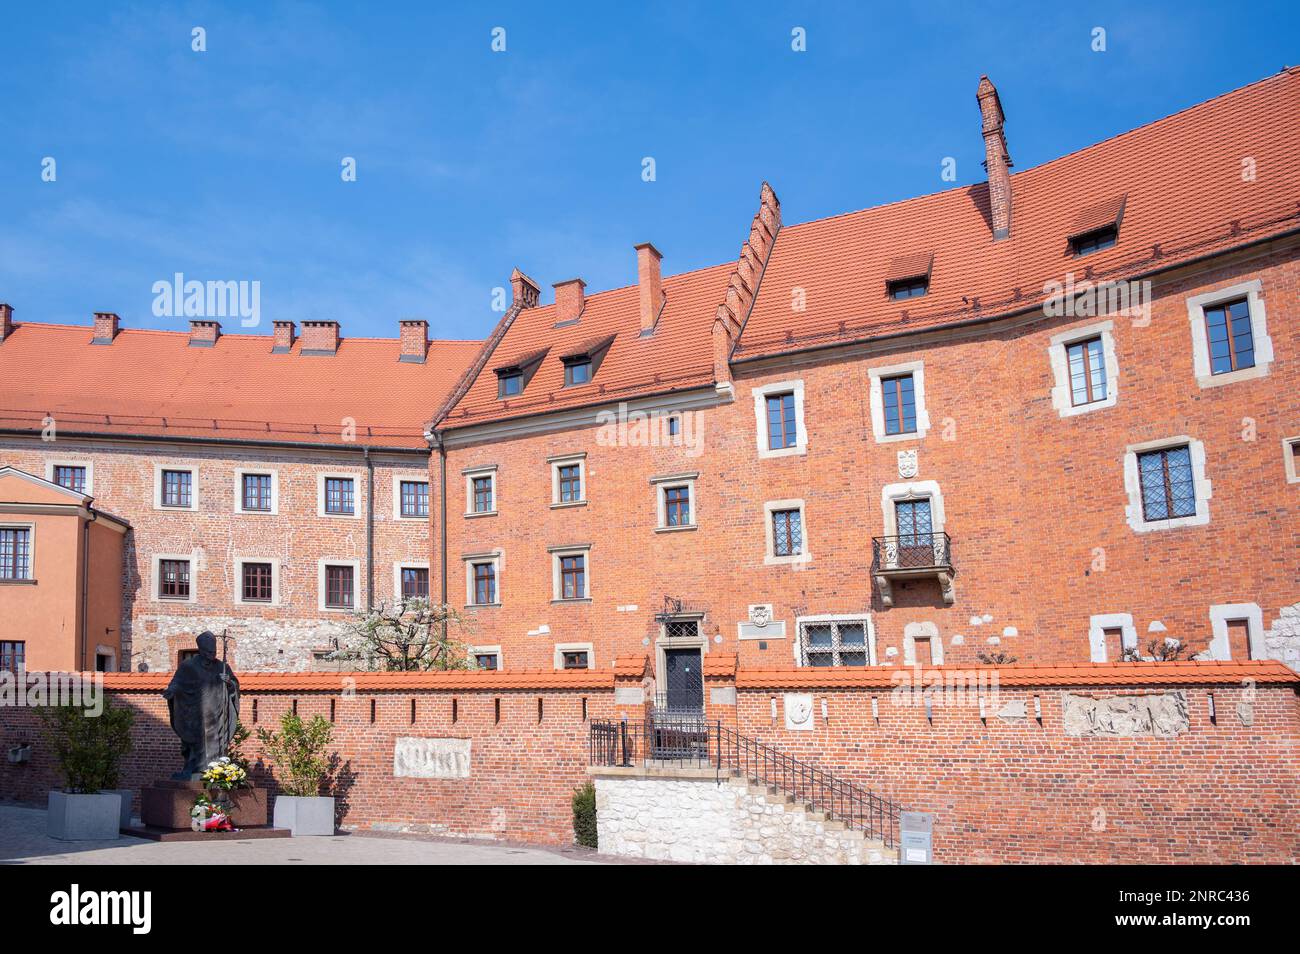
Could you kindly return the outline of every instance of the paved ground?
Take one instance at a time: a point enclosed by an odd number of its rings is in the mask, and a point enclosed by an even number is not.
[[[549,849],[514,844],[488,843],[417,836],[359,833],[327,838],[272,839],[213,843],[160,843],[125,837],[113,842],[60,842],[46,836],[45,810],[11,805],[0,805],[0,864],[121,865],[188,864],[389,864],[539,865],[608,863],[612,860],[581,849]]]

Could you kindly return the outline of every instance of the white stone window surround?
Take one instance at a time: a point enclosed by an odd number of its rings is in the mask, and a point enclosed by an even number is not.
[[[361,611],[365,608],[362,603],[363,587],[364,582],[361,573],[361,564],[359,560],[320,558],[318,562],[318,610],[323,613],[339,614],[344,613],[349,614]],[[326,566],[350,566],[353,570],[352,579],[353,587],[352,600],[353,606],[348,608],[326,606]]]
[[[805,565],[813,560],[809,543],[807,513],[804,498],[765,501],[764,506],[764,529],[766,545],[764,564],[769,566],[780,565]],[[776,556],[773,513],[785,510],[798,510],[800,515],[800,552],[796,554]]]
[[[553,662],[555,670],[564,670],[563,654],[567,652],[587,652],[588,670],[595,670],[597,666],[593,643],[559,643],[554,645]]]
[[[280,561],[274,558],[266,557],[248,556],[250,557],[235,557],[234,562],[234,585],[233,602],[238,605],[257,607],[274,606],[280,606]],[[270,601],[245,600],[243,596],[243,568],[245,564],[269,564],[271,568],[271,583],[272,595]],[[193,569],[190,576],[193,578]]]
[[[15,530],[26,530],[28,535],[27,560],[27,576],[21,580],[10,580],[5,582],[13,583],[36,582],[36,553],[37,535],[35,521],[13,521],[7,520],[0,523],[0,529]]]
[[[498,509],[498,496],[497,465],[493,464],[463,470],[465,481],[465,518],[478,518],[497,515]],[[491,508],[486,511],[474,511],[474,479],[484,477],[490,478],[491,494]]]
[[[921,440],[925,437],[931,426],[925,399],[924,361],[917,360],[898,364],[868,369],[871,416],[874,440],[878,443],[886,443]],[[885,424],[882,379],[908,375],[912,375],[916,414],[916,431],[888,435]]]
[[[802,455],[807,453],[807,433],[804,406],[804,384],[801,378],[757,386],[752,390],[756,419],[756,444],[759,458],[763,459]],[[769,447],[769,439],[766,402],[768,397],[786,393],[793,394],[796,429],[796,440],[793,446],[773,449]]]
[[[883,487],[881,495],[884,535],[891,537],[898,536],[897,519],[895,504],[900,501],[930,499],[932,531],[936,535],[945,532],[946,514],[943,496],[939,483],[933,480],[890,483]]]
[[[150,593],[152,601],[167,604],[193,604],[198,602],[198,573],[199,567],[198,550],[187,553],[156,553],[151,558],[151,584]],[[165,598],[160,595],[161,583],[161,563],[165,560],[180,560],[189,562],[189,595],[188,599]]]
[[[426,522],[430,519],[429,515],[403,515],[402,510],[402,502],[401,485],[408,482],[425,483],[429,492],[427,498],[431,514],[434,506],[433,485],[427,473],[419,472],[411,473],[395,473],[392,478],[393,518],[397,520],[412,522]]]
[[[591,543],[573,546],[550,548],[553,588],[552,603],[582,603],[591,601],[592,583],[591,560],[590,555]],[[563,597],[561,566],[562,557],[584,556],[583,565],[584,593],[580,596],[567,598]]]
[[[1117,402],[1119,375],[1113,336],[1114,320],[1107,320],[1087,326],[1064,331],[1051,337],[1048,352],[1054,380],[1051,396],[1052,406],[1057,409],[1060,417],[1064,418],[1114,406]],[[1077,405],[1072,404],[1072,392],[1068,358],[1068,348],[1077,343],[1097,337],[1101,338],[1105,375],[1106,397],[1098,401]]]
[[[466,588],[465,604],[468,609],[500,606],[502,598],[502,577],[503,551],[495,550],[479,553],[467,554],[462,557],[465,566]],[[495,591],[495,601],[488,603],[475,603],[474,566],[477,564],[491,564],[494,569]]]
[[[551,509],[559,509],[573,507],[586,506],[588,502],[587,472],[585,463],[586,455],[585,451],[571,454],[547,458],[551,468],[551,484],[552,490]],[[560,468],[577,465],[579,472],[579,479],[580,499],[573,501],[561,501],[560,496]],[[494,506],[495,504],[495,485],[494,487]]]
[[[333,519],[361,519],[365,509],[363,476],[360,471],[337,470],[326,470],[317,473],[317,492],[318,516]],[[327,479],[348,479],[352,481],[353,495],[353,511],[349,513],[331,513],[326,510],[326,483]]]
[[[482,655],[488,655],[496,657],[497,670],[503,669],[503,655],[501,645],[476,645],[467,647],[467,653],[475,668],[477,668],[476,657]]]
[[[1136,650],[1138,646],[1138,638],[1132,615],[1127,613],[1113,613],[1111,614],[1099,614],[1090,616],[1088,633],[1091,661],[1101,663],[1119,660],[1108,660],[1105,638],[1105,630],[1117,628],[1121,630],[1121,650]]]
[[[667,533],[682,531],[692,531],[698,529],[697,497],[695,488],[698,477],[698,472],[649,478],[656,494],[656,532]],[[672,526],[668,525],[667,520],[666,491],[685,487],[688,492],[688,505],[690,522],[684,525]]]
[[[47,459],[45,470],[45,479],[51,483],[55,483],[55,471],[57,467],[81,467],[85,469],[85,483],[83,493],[87,495],[93,495],[94,479],[94,468],[93,461],[87,459],[57,458]]]
[[[234,513],[262,516],[273,516],[279,514],[278,482],[278,470],[273,468],[241,467],[234,470]],[[271,489],[270,510],[248,510],[244,508],[243,480],[245,476],[254,476],[256,475],[268,475],[271,479]]]
[[[1136,532],[1146,532],[1209,524],[1210,519],[1209,504],[1213,494],[1212,484],[1205,474],[1206,453],[1202,442],[1186,436],[1176,436],[1127,446],[1123,459],[1124,482],[1129,501],[1125,511],[1128,524]],[[1145,517],[1137,459],[1140,453],[1182,446],[1188,446],[1192,465],[1196,510],[1193,515],[1164,520],[1148,521]]]
[[[430,570],[430,565],[429,561],[409,560],[401,560],[393,562],[393,584],[392,597],[395,605],[401,605],[403,601],[401,581],[403,570],[408,568]],[[432,589],[432,574],[430,573],[428,581]]]
[[[903,665],[913,666],[917,665],[916,654],[916,641],[928,641],[930,645],[932,665],[937,666],[943,665],[944,659],[942,639],[937,624],[930,621],[912,622],[905,625],[903,639]]]
[[[96,656],[104,656],[108,658],[108,662],[106,672],[118,672],[117,650],[113,647],[102,644],[96,644],[95,651]]]
[[[1231,660],[1231,650],[1228,631],[1228,622],[1244,620],[1247,624],[1250,659],[1267,659],[1262,610],[1256,603],[1236,603],[1232,604],[1216,604],[1209,607],[1212,635],[1206,656],[1213,660]]]
[[[821,614],[795,617],[795,638],[791,641],[795,667],[801,667],[802,652],[805,624],[834,623],[864,623],[865,627],[868,661],[868,666],[878,666],[876,639],[873,616],[868,609],[857,613],[837,614]],[[840,668],[858,668],[841,666]]]
[[[176,463],[154,462],[154,473],[153,509],[166,512],[185,511],[195,512],[199,510],[200,491],[200,472],[197,464],[189,463]],[[191,476],[190,483],[190,497],[191,501],[189,507],[163,506],[163,471],[189,472]]]
[[[1208,388],[1266,376],[1274,359],[1273,344],[1267,332],[1267,319],[1261,280],[1252,280],[1187,298],[1186,303],[1191,332],[1194,375],[1200,388]],[[1243,296],[1248,301],[1255,362],[1253,367],[1212,375],[1205,313],[1208,309]]]
[[[1283,447],[1284,463],[1288,483],[1300,483],[1300,434],[1283,439],[1282,443]]]

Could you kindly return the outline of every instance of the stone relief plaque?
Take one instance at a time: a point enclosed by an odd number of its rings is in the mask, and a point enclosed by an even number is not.
[[[447,779],[469,778],[471,766],[471,740],[467,738],[439,738],[399,737],[395,740],[393,762],[393,777]]]
[[[813,710],[813,695],[800,693],[785,693],[784,701],[785,727],[789,730],[810,730],[814,729]]]

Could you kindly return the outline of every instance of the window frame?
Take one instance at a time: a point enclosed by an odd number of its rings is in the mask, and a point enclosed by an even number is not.
[[[570,653],[585,653],[587,657],[587,663],[586,670],[593,672],[596,668],[596,657],[593,643],[588,642],[584,643],[559,643],[554,645],[553,656],[553,666],[558,671],[566,670],[564,655]],[[579,668],[575,671],[584,671]]]
[[[858,613],[836,614],[820,614],[795,617],[794,637],[791,641],[794,665],[800,668],[825,668],[862,669],[879,665],[873,616],[869,609]],[[811,667],[805,662],[806,654],[804,646],[806,625],[828,625],[835,627],[841,624],[864,624],[864,632],[866,661],[863,667],[845,666],[833,663],[831,667]]]
[[[401,606],[411,600],[422,599],[428,602],[431,598],[432,573],[428,561],[412,561],[408,560],[394,562],[393,598],[396,605]],[[407,571],[423,571],[425,578],[425,596],[407,596],[404,590],[404,584]]]
[[[1090,649],[1090,662],[1110,662],[1121,661],[1109,659],[1106,641],[1106,631],[1116,629],[1120,630],[1121,636],[1120,654],[1121,658],[1126,650],[1138,650],[1138,638],[1132,614],[1127,613],[1093,614],[1089,619],[1088,637]]]
[[[803,455],[807,453],[808,437],[805,420],[805,392],[803,379],[793,379],[769,383],[752,389],[756,423],[756,446],[759,459],[765,459]],[[769,444],[769,431],[767,413],[767,398],[787,394],[793,394],[795,434],[795,444],[779,448],[771,448]]]
[[[696,487],[698,472],[651,477],[650,482],[656,495],[656,532],[667,533],[697,530],[699,525]],[[677,490],[686,490],[689,522],[684,524],[669,524],[668,519],[668,492]]]
[[[555,456],[547,458],[551,473],[551,486],[552,494],[550,503],[551,509],[556,509],[585,506],[588,502],[586,465],[586,452]],[[562,470],[569,467],[577,467],[580,496],[576,499],[567,501],[562,499]]]
[[[238,557],[235,561],[235,582],[234,603],[238,605],[267,606],[279,606],[279,561],[273,558],[251,557]],[[247,598],[244,588],[246,567],[250,565],[267,565],[270,569],[270,596],[268,600],[251,599]]]
[[[325,613],[341,613],[350,614],[358,612],[362,609],[361,599],[362,593],[361,564],[359,560],[320,558],[318,562],[317,586],[318,592],[318,611]],[[328,571],[329,567],[347,567],[352,569],[352,605],[346,607],[328,605]]]
[[[1082,257],[1115,247],[1118,243],[1118,236],[1119,226],[1117,222],[1113,222],[1070,237],[1069,242],[1072,256],[1076,258]]]
[[[417,475],[416,474],[393,474],[392,481],[393,515],[395,520],[414,521],[428,521],[431,513],[432,483],[425,474]],[[404,498],[402,489],[404,484],[425,484],[425,506],[426,512],[422,514],[410,514],[403,512]]]
[[[462,471],[465,479],[465,518],[478,518],[497,515],[499,503],[498,498],[497,464],[468,468]],[[490,480],[491,508],[483,511],[475,510],[476,499],[475,480],[485,478]]]
[[[1209,609],[1212,637],[1206,651],[1206,657],[1212,660],[1232,660],[1229,629],[1229,622],[1245,622],[1250,659],[1267,659],[1266,637],[1261,606],[1255,603],[1213,604]]]
[[[764,530],[766,541],[765,565],[782,565],[805,564],[813,560],[809,541],[809,530],[806,505],[804,499],[784,499],[764,502]],[[796,510],[800,513],[801,551],[796,554],[780,555],[776,554],[775,525],[775,513]]]
[[[359,472],[344,470],[322,470],[317,473],[317,515],[323,518],[344,520],[353,519],[360,520],[363,516],[365,505],[362,476]],[[352,480],[353,513],[333,512],[326,510],[327,484],[328,480]]]
[[[915,376],[908,372],[880,378],[882,401],[882,415],[885,432],[888,436],[913,435],[917,434],[916,421]],[[907,429],[903,388],[903,381],[910,382],[913,401],[913,417],[911,429]],[[896,413],[892,422],[889,415],[889,399],[892,389]],[[897,424],[898,430],[894,431],[890,430],[891,424]]]
[[[912,299],[927,296],[929,288],[930,280],[929,274],[924,274],[890,280],[886,281],[886,292],[889,299],[895,301],[908,301]],[[915,291],[919,286],[920,292]],[[899,292],[908,292],[900,295]]]
[[[1114,320],[1105,320],[1096,323],[1063,331],[1051,337],[1048,347],[1049,363],[1053,373],[1054,385],[1051,391],[1052,404],[1062,418],[1075,416],[1115,406],[1118,400],[1119,382],[1119,370],[1113,334]],[[1102,354],[1101,359],[1105,367],[1105,397],[1093,402],[1077,405],[1073,403],[1073,392],[1068,353],[1071,346],[1100,337]]]
[[[234,512],[241,514],[260,516],[269,516],[278,515],[279,511],[278,500],[278,470],[270,468],[242,467],[234,470]],[[245,508],[244,482],[247,477],[268,476],[270,480],[270,508],[263,510],[251,510]]]
[[[158,553],[153,555],[151,561],[151,597],[153,602],[172,604],[194,604],[198,602],[199,563],[196,551],[189,553]],[[162,596],[163,582],[163,562],[183,561],[188,564],[188,597],[184,598],[166,596]]]
[[[591,562],[590,556],[591,544],[550,548],[552,567],[552,603],[574,604],[591,602],[592,585]],[[563,566],[564,560],[576,557],[583,557],[582,572],[583,591],[580,596],[564,597],[563,577],[565,572]]]
[[[1205,293],[1188,297],[1186,303],[1192,341],[1193,373],[1200,389],[1216,387],[1267,376],[1275,359],[1273,344],[1268,332],[1265,299],[1261,280],[1254,279]],[[1208,334],[1207,311],[1233,302],[1244,297],[1247,302],[1254,349],[1254,366],[1225,372],[1213,373]]]
[[[1284,461],[1284,467],[1288,483],[1300,483],[1300,434],[1283,438],[1282,442]]]
[[[462,555],[465,568],[465,609],[478,609],[501,606],[502,592],[502,573],[503,554],[500,550]],[[491,603],[475,603],[476,588],[475,565],[491,563],[494,571],[496,601]]]
[[[320,506],[322,515],[328,517],[358,518],[361,510],[358,491],[359,483],[355,476],[338,474],[322,474]],[[330,509],[331,484],[337,484],[340,507],[345,501],[350,504],[350,509]]]
[[[1125,518],[1134,532],[1146,532],[1204,525],[1210,523],[1210,510],[1209,503],[1213,496],[1213,483],[1206,475],[1206,456],[1203,442],[1182,435],[1127,446],[1123,461],[1124,485],[1129,499]],[[1138,464],[1139,455],[1155,451],[1172,449],[1186,445],[1188,449],[1192,471],[1195,511],[1192,515],[1151,520],[1147,520]]]
[[[195,512],[199,511],[200,493],[200,472],[198,466],[193,464],[181,464],[156,462],[154,466],[154,482],[153,509],[165,512]],[[164,475],[169,472],[190,473],[190,505],[164,505],[165,479]]]
[[[45,476],[47,481],[75,493],[80,493],[87,496],[93,496],[94,476],[94,468],[93,461],[84,459],[64,459],[54,458],[46,461],[45,468]],[[84,489],[80,491],[73,490],[58,483],[55,476],[59,467],[81,467],[84,471]]]
[[[35,573],[36,539],[36,530],[34,522],[20,521],[4,521],[0,526],[0,531],[26,534],[25,561],[26,576],[0,577],[0,584],[32,584],[38,582]],[[15,541],[15,570],[16,568],[18,548]]]
[[[891,365],[880,366],[867,369],[873,437],[876,443],[888,443],[923,440],[929,431],[931,424],[926,402],[924,362],[918,360]],[[888,434],[884,410],[884,380],[911,374],[915,409],[915,431]]]
[[[474,668],[483,671],[501,671],[503,667],[503,654],[501,645],[487,645],[483,646],[467,646],[468,655],[474,659]],[[496,665],[492,667],[481,666],[477,660],[482,656],[489,656],[495,659]]]
[[[1143,509],[1143,519],[1147,522],[1168,521],[1182,519],[1195,515],[1195,478],[1191,460],[1190,446],[1182,445],[1174,445],[1169,447],[1157,448],[1138,453],[1138,473]],[[1180,452],[1186,452],[1188,479],[1193,485],[1192,512],[1174,512],[1178,502],[1175,498],[1173,477],[1171,473],[1170,455]],[[1143,479],[1143,459],[1158,457],[1160,461],[1162,501],[1167,514],[1162,517],[1151,517],[1148,508],[1148,488]]]
[[[8,672],[15,674],[26,669],[26,640],[19,640],[5,639],[0,641],[0,672]],[[18,647],[17,652],[11,647]],[[5,647],[10,647],[7,653]]]
[[[564,388],[585,386],[593,382],[595,371],[595,361],[591,355],[586,355],[562,359],[564,367]],[[585,380],[575,380],[575,369],[584,367],[587,369]]]

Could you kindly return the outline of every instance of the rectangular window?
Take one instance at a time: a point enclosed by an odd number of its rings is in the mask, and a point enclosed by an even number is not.
[[[574,502],[582,500],[581,473],[580,464],[569,464],[558,467],[557,473],[559,498],[560,502]]]
[[[586,597],[585,582],[585,555],[578,554],[560,557],[561,599],[582,599]]]
[[[422,567],[402,567],[400,572],[401,586],[401,596],[403,600],[427,600],[429,596],[429,569]]]
[[[473,564],[473,584],[474,604],[479,605],[491,605],[497,603],[497,590],[496,565],[491,562]]]
[[[881,378],[882,395],[886,434],[914,433],[916,429],[916,406],[914,380],[911,374]]]
[[[478,653],[474,655],[477,668],[484,670],[490,670],[494,671],[499,669],[499,656],[495,653]]]
[[[774,556],[793,556],[802,553],[801,511],[797,509],[772,511],[773,551]]]
[[[523,374],[518,371],[511,371],[498,374],[498,397],[503,398],[517,395],[522,392],[523,384]]]
[[[895,513],[900,547],[931,547],[933,531],[930,499],[926,498],[914,500],[900,500],[895,502]]]
[[[818,667],[845,666],[866,666],[869,660],[866,636],[867,630],[865,620],[847,620],[800,623],[800,630],[802,665]]]
[[[493,511],[493,478],[489,476],[473,477],[472,483],[473,495],[473,513],[489,513]]]
[[[270,512],[272,508],[272,476],[268,474],[243,474],[242,479],[242,509],[246,511]]]
[[[25,641],[0,641],[0,671],[15,673],[25,669]]]
[[[1106,399],[1106,378],[1102,340],[1099,336],[1066,345],[1072,404],[1076,406],[1098,402]]]
[[[351,609],[354,605],[354,568],[349,565],[326,565],[325,570],[325,581],[326,585],[325,604],[327,608],[338,609]]]
[[[161,503],[162,507],[188,508],[192,507],[192,472],[187,470],[162,470],[162,486]]]
[[[795,446],[797,437],[795,410],[795,397],[793,393],[767,395],[766,401],[769,449],[775,450]]]
[[[429,513],[429,483],[422,481],[400,481],[400,512],[402,517],[427,517]]]
[[[56,465],[53,470],[53,482],[60,486],[78,493],[86,493],[86,467],[73,465]]]
[[[180,600],[189,600],[191,591],[190,560],[166,559],[159,561],[159,599]]]
[[[670,527],[691,526],[690,490],[689,486],[664,488],[664,503],[665,525]]]
[[[350,478],[327,477],[325,481],[325,512],[329,514],[355,515],[354,479]]]
[[[1255,354],[1248,299],[1241,299],[1204,309],[1212,374],[1219,374],[1253,367],[1255,363]]]
[[[0,580],[31,580],[31,530],[27,528],[0,528]]]
[[[887,286],[889,297],[896,300],[903,300],[925,295],[928,290],[928,277],[920,276],[912,278],[890,281]]]
[[[585,359],[565,363],[565,386],[582,384],[590,381],[592,376],[592,365],[590,359]]]
[[[567,670],[574,669],[589,669],[589,654],[585,651],[566,651],[562,653],[563,668]]]
[[[242,564],[242,601],[247,602],[272,602],[274,597],[273,588],[273,569],[271,563],[257,563],[247,562]]]
[[[1137,454],[1137,461],[1145,521],[1154,521],[1194,516],[1196,512],[1196,501],[1193,471],[1189,446],[1185,445]]]
[[[1074,237],[1070,240],[1071,248],[1074,255],[1081,256],[1109,248],[1115,245],[1117,241],[1117,228],[1113,224],[1103,228]]]

